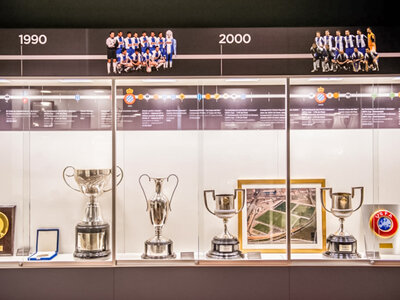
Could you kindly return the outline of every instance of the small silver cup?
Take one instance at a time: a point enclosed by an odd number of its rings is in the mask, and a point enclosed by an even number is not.
[[[214,237],[212,241],[212,246],[211,250],[206,255],[211,258],[221,258],[225,259],[234,258],[239,258],[244,257],[239,249],[239,243],[238,239],[229,232],[227,226],[228,220],[242,211],[245,205],[245,189],[235,189],[234,194],[215,194],[215,190],[204,190],[204,201],[206,209],[212,214],[222,219],[223,220],[224,228],[223,232],[219,235]],[[241,208],[237,210],[235,207],[235,201],[238,195],[238,192],[241,192],[243,196],[243,200]],[[211,193],[215,203],[215,207],[214,211],[210,210],[207,199],[207,193]]]
[[[321,188],[321,202],[324,209],[338,218],[340,222],[340,226],[338,230],[327,238],[327,250],[323,255],[334,258],[357,258],[361,256],[357,252],[357,240],[350,234],[344,231],[344,220],[349,217],[362,206],[364,198],[364,187],[352,187],[352,193],[346,193],[343,192],[333,193],[331,188]],[[357,189],[360,189],[360,202],[356,209],[353,209],[352,203]],[[324,191],[328,191],[331,199],[331,209],[327,209],[323,200],[324,198]]]

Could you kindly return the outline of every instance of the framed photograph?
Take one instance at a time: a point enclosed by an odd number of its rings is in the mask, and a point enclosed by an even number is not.
[[[14,254],[14,244],[15,222],[15,214],[16,206],[14,205],[6,206],[0,205],[0,256],[6,255],[10,256]]]
[[[242,252],[261,252],[282,253],[286,252],[286,184],[284,180],[259,179],[261,180],[238,180],[238,187],[245,190],[245,198],[246,204],[239,216],[238,223],[238,235]],[[326,245],[326,213],[321,204],[320,188],[325,186],[325,179],[295,179],[291,181],[291,202],[290,206],[291,214],[291,244],[292,252],[297,253],[313,253],[325,251]],[[243,200],[240,196],[239,201],[239,208],[242,204]]]

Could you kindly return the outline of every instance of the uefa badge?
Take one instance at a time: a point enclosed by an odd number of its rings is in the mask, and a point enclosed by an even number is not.
[[[126,95],[124,97],[124,101],[127,105],[131,105],[135,103],[136,99],[134,94],[133,93],[133,89],[130,88],[126,90]]]
[[[321,104],[325,103],[326,99],[327,99],[327,95],[324,93],[324,89],[323,87],[319,87],[317,90],[317,92],[315,96],[315,101],[319,104]]]
[[[7,93],[4,97],[4,99],[7,103],[11,98],[9,94],[8,94]]]
[[[396,234],[396,233],[398,229],[398,221],[395,215],[389,211],[387,210],[378,210],[371,215],[369,223],[371,230],[378,236],[382,238],[389,238]]]

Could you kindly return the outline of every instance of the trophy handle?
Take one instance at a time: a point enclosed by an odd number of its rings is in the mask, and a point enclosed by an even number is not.
[[[71,168],[75,173],[75,168],[71,166],[66,166],[68,167],[64,168],[63,173],[63,178],[64,182],[68,185],[67,186],[76,191],[81,192],[82,192],[82,191],[71,186],[66,179],[66,177],[70,177],[69,178],[74,176],[74,174],[70,175],[66,174],[66,171]]]
[[[171,206],[172,200],[178,185],[179,181],[178,176],[174,174],[170,174],[167,178],[167,182],[169,182],[169,178],[171,177],[175,177],[176,179],[176,184],[174,189],[171,195],[171,197],[169,203],[169,208],[171,212]]]
[[[354,198],[355,192],[356,189],[360,189],[361,194],[360,203],[358,207],[354,210],[352,211],[354,212],[358,210],[362,206],[364,198],[364,187],[352,187],[352,198]]]
[[[235,189],[235,199],[236,199],[238,195],[238,191],[242,192],[243,201],[242,202],[241,208],[236,212],[237,214],[241,212],[243,209],[245,205],[245,190],[243,189]]]
[[[323,195],[324,197],[324,190],[329,191],[329,195],[332,200],[332,188],[324,188],[324,187],[320,189],[321,197],[321,203],[324,209],[330,213],[332,213],[332,211],[327,209],[325,205],[323,199],[324,199]]]
[[[207,199],[207,193],[210,193],[211,192],[213,196],[213,200],[215,201],[215,190],[205,190],[204,193],[204,201],[206,209],[212,214],[215,215],[215,213],[210,210],[208,206]]]
[[[115,185],[117,186],[121,183],[124,176],[123,170],[118,166],[116,167],[120,170],[120,174],[117,175],[116,177],[117,177],[121,176],[117,184]],[[113,189],[111,188],[109,189],[105,189],[104,192],[107,192]]]
[[[146,206],[146,211],[148,211],[150,207],[149,201],[148,200],[143,186],[141,182],[142,177],[147,177],[151,182],[151,177],[147,174],[142,174],[139,178],[139,184],[143,192],[146,202],[147,208]]]

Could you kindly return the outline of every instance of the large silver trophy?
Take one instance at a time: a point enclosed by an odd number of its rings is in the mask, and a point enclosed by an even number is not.
[[[105,257],[110,254],[109,240],[110,234],[110,225],[103,220],[99,204],[98,199],[103,193],[112,190],[104,188],[110,183],[112,173],[111,169],[76,169],[71,166],[67,166],[63,172],[63,178],[66,184],[72,189],[82,193],[89,199],[85,211],[85,215],[82,221],[76,225],[75,232],[75,249],[74,256],[80,258],[90,258]],[[75,188],[69,184],[67,178],[73,177],[79,188]],[[118,184],[122,181],[123,175],[122,169],[118,167],[121,173],[116,177],[120,177]]]
[[[211,249],[206,255],[211,258],[230,259],[242,258],[244,256],[239,249],[239,243],[238,239],[229,232],[227,226],[228,220],[240,212],[241,212],[245,205],[244,195],[245,191],[244,189],[235,189],[234,194],[220,194],[216,195],[214,190],[204,190],[204,200],[206,208],[210,213],[222,219],[224,226],[224,231],[219,235],[214,237],[212,241]],[[243,199],[241,208],[238,210],[235,209],[235,200],[238,194],[238,191],[241,191]],[[213,199],[215,202],[215,210],[211,211],[208,206],[207,193],[212,193]]]
[[[173,241],[162,236],[162,229],[167,219],[169,211],[171,211],[171,202],[179,182],[178,178],[174,173],[165,178],[153,178],[146,174],[142,174],[139,179],[139,183],[144,194],[147,206],[147,211],[149,211],[151,223],[155,229],[155,236],[149,239],[145,243],[145,251],[141,258],[150,259],[158,259],[175,258],[176,256],[173,250]],[[155,184],[155,194],[149,199],[147,196],[141,181],[143,177],[147,177],[149,181],[153,181]],[[170,199],[163,193],[163,184],[166,180],[168,182],[171,177],[173,177],[177,180]]]
[[[364,195],[364,187],[352,187],[352,194],[340,192],[336,193],[332,193],[332,188],[321,188],[321,201],[324,209],[340,219],[340,227],[336,233],[330,235],[327,239],[327,250],[323,255],[333,258],[347,259],[350,258],[357,258],[361,256],[357,251],[357,240],[350,234],[344,231],[344,222],[345,218],[349,217],[362,206]],[[327,209],[323,200],[323,195],[325,190],[330,192],[329,193],[332,203],[331,210]],[[352,208],[352,201],[355,195],[356,189],[359,189],[361,193],[359,206],[355,209]]]

